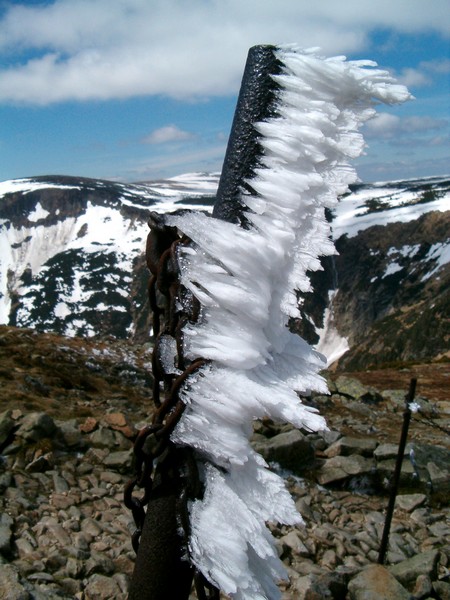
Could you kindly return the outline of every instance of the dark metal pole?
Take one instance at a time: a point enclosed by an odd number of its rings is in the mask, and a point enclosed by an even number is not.
[[[281,63],[276,59],[273,46],[255,46],[249,50],[233,123],[213,212],[213,217],[246,227],[245,209],[238,199],[242,189],[252,194],[252,188],[245,181],[254,177],[254,169],[260,164],[262,153],[258,134],[253,125],[276,115],[276,92],[278,87],[271,75],[281,74]],[[189,595],[194,570],[187,560],[183,560],[183,540],[179,537],[180,499],[180,484],[177,480],[180,469],[176,461],[176,449],[173,447],[175,459],[171,476],[167,472],[164,464],[159,464],[156,469],[155,479],[149,499],[128,600],[186,600]],[[167,245],[166,240],[157,236],[159,223],[155,221],[151,226],[155,230],[147,249],[147,257],[151,264],[159,262],[159,256]],[[219,598],[219,590],[208,584],[200,582],[197,587],[200,598]],[[202,586],[208,588],[203,593]],[[158,483],[157,476],[161,478]]]
[[[249,50],[226,152],[213,211],[214,217],[246,227],[244,208],[238,199],[242,188],[251,193],[251,189],[246,185],[246,180],[253,178],[255,168],[259,165],[262,151],[259,141],[260,134],[254,129],[254,124],[276,116],[276,107],[277,103],[276,92],[279,86],[275,82],[272,76],[281,73],[282,65],[276,58],[274,52],[275,46],[254,46]]]
[[[128,600],[184,600],[189,597],[194,572],[193,568],[183,554],[186,551],[179,533],[179,526],[178,505],[180,493],[179,486],[174,478],[169,477],[155,485],[149,501],[129,593]]]
[[[411,414],[410,403],[414,400],[417,379],[413,378],[410,382],[410,386],[409,391],[405,399],[405,408],[403,422],[396,463],[390,494],[384,527],[379,551],[378,564],[384,564],[388,546],[390,528],[397,494],[400,480],[401,471],[406,444]]]

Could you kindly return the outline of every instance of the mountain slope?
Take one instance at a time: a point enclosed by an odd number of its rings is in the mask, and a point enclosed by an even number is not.
[[[329,357],[329,362],[340,358],[339,367],[349,369],[367,368],[393,361],[404,361],[420,359],[438,359],[448,353],[449,348],[450,210],[449,178],[432,178],[387,184],[357,185],[342,200],[333,217],[332,226],[338,255],[323,260],[323,271],[312,274],[314,293],[304,297],[303,313],[305,317],[298,330],[317,343],[317,347]]]
[[[142,341],[148,339],[151,324],[146,299],[148,277],[143,255],[147,233],[148,210],[163,212],[184,208],[211,211],[219,175],[189,174],[164,181],[135,184],[57,176],[31,178],[0,183],[0,322],[73,336],[108,335]],[[395,361],[437,359],[449,351],[450,179],[437,178],[353,186],[330,218],[338,255],[323,260],[324,270],[312,274],[314,292],[301,299],[304,319],[292,325],[329,357],[330,362],[341,357],[340,367],[354,369]]]
[[[126,337],[136,332],[146,298],[146,272],[142,256],[148,231],[147,216],[149,209],[170,210],[183,207],[188,197],[190,205],[208,208],[212,203],[212,195],[217,185],[217,177],[188,177],[186,181],[176,178],[162,185],[125,185],[112,182],[58,176],[19,180],[0,184],[0,208],[1,230],[0,245],[1,253],[0,322],[52,331],[68,335],[87,335],[108,334],[118,337]]]

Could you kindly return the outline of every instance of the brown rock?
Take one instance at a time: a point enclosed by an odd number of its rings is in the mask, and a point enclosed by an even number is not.
[[[355,577],[350,582],[348,588],[350,600],[410,600],[410,594],[395,578],[386,568],[381,565],[375,564],[365,568]]]
[[[117,431],[121,432],[124,436],[130,439],[134,437],[136,432],[133,426],[127,421],[126,416],[122,413],[118,412],[116,413],[110,413],[106,414],[104,419],[110,428]]]
[[[80,431],[84,433],[90,433],[95,430],[98,425],[98,421],[93,417],[87,417],[84,422],[79,427]]]
[[[124,414],[119,412],[115,412],[117,413],[109,413],[105,415],[105,420],[111,428],[116,429],[114,428],[119,428],[123,427],[128,424],[127,423],[126,418]]]

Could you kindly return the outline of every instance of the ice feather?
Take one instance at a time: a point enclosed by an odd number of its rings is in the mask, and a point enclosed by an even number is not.
[[[335,252],[323,210],[334,206],[338,198],[357,177],[349,162],[361,153],[365,143],[358,129],[373,115],[376,102],[399,103],[411,97],[405,87],[395,85],[389,73],[375,68],[371,61],[346,61],[345,57],[323,58],[313,50],[302,51],[290,45],[276,49],[276,55],[283,65],[283,73],[274,77],[278,86],[276,116],[255,125],[263,152],[259,166],[246,183],[254,193],[242,190],[240,201],[246,208],[250,230],[197,213],[171,217],[170,223],[192,239],[192,247],[180,248],[181,283],[197,297],[203,306],[199,323],[184,328],[185,354],[192,359],[200,356],[211,361],[180,393],[187,407],[171,438],[176,443],[193,447],[204,469],[205,497],[192,503],[189,551],[192,562],[213,583],[237,600],[274,599],[280,596],[274,580],[286,577],[265,522],[298,523],[302,521],[280,477],[269,471],[263,459],[252,450],[249,441],[253,419],[268,417],[314,431],[327,428],[323,417],[301,403],[295,391],[327,390],[320,372],[326,360],[286,327],[290,316],[299,316],[296,290],[310,290],[308,272],[320,268],[319,257]]]

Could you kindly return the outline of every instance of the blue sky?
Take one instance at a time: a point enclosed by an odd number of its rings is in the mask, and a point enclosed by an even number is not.
[[[13,2],[0,0],[0,180],[47,174],[63,174],[128,181],[146,181],[193,171],[220,171],[248,48],[256,44],[293,42],[305,47],[320,46],[325,55],[346,55],[349,59],[371,58],[407,86],[416,99],[401,106],[380,109],[379,115],[365,126],[366,154],[355,162],[362,181],[375,181],[450,174],[450,13],[447,0],[317,0],[92,0],[69,0]]]

